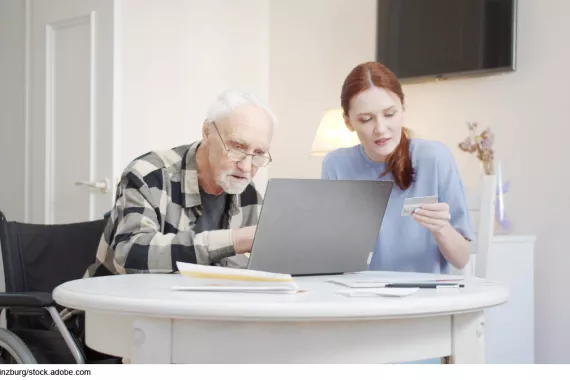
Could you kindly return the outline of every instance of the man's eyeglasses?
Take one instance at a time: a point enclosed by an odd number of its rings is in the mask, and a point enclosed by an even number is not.
[[[244,160],[249,156],[252,156],[252,164],[257,167],[263,167],[268,165],[272,160],[271,156],[269,152],[267,154],[269,155],[251,154],[233,148],[229,149],[226,145],[219,131],[215,122],[212,122],[223,145],[227,153],[226,154],[229,159],[235,162],[240,162]]]

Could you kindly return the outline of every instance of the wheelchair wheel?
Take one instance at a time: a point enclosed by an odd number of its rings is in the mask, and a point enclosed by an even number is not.
[[[18,364],[37,364],[36,359],[30,350],[24,342],[16,335],[10,331],[2,328],[0,328],[0,349],[8,353],[14,361]]]

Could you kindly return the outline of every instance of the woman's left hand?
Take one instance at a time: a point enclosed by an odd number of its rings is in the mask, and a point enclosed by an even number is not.
[[[438,233],[443,231],[449,225],[450,217],[449,206],[445,203],[435,203],[431,204],[425,204],[415,210],[412,216],[417,222],[433,233]]]

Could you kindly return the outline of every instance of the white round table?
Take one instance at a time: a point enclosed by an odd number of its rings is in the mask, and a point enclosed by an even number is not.
[[[296,277],[297,282],[306,292],[294,294],[254,294],[240,293],[173,291],[172,287],[187,284],[188,279],[178,274],[131,274],[75,280],[61,285],[53,291],[54,300],[61,305],[86,312],[86,343],[95,350],[127,359],[132,363],[384,363],[410,361],[441,357],[452,363],[482,363],[484,359],[484,310],[508,301],[508,289],[503,285],[475,279],[466,281],[466,288],[442,289],[423,289],[406,297],[349,297],[336,293],[347,288],[327,281],[340,276]],[[379,272],[342,275],[343,279],[407,276],[413,278],[413,274]]]

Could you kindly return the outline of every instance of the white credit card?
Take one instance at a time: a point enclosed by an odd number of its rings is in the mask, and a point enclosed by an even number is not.
[[[402,216],[409,216],[413,213],[415,209],[425,204],[432,204],[438,202],[438,195],[433,196],[406,198],[404,201],[402,211]]]

